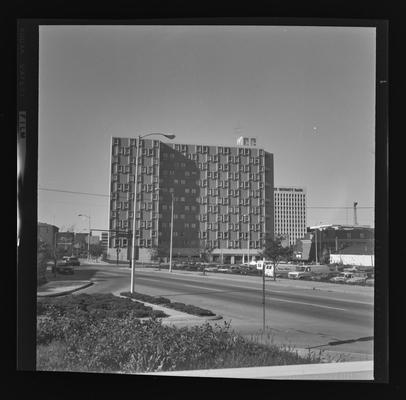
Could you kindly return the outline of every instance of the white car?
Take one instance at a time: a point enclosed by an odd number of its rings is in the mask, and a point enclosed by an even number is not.
[[[356,276],[351,278],[350,278],[345,281],[345,283],[350,284],[365,284],[366,280],[366,277]]]
[[[353,278],[353,274],[345,272],[344,272],[330,279],[330,282],[337,283],[344,283],[349,279]]]

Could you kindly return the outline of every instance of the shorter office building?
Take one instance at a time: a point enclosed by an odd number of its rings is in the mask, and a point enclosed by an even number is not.
[[[281,186],[274,188],[274,232],[275,236],[282,237],[285,242],[292,246],[296,243],[297,239],[304,237],[306,230],[306,189],[302,187],[295,187]]]

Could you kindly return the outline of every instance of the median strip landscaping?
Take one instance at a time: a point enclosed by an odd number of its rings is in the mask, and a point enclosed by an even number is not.
[[[161,296],[157,297],[143,294],[139,293],[122,292],[121,295],[127,297],[137,300],[146,302],[152,304],[161,305],[165,307],[169,308],[186,313],[202,317],[209,316],[216,316],[212,311],[195,306],[177,302],[171,302],[171,300]]]

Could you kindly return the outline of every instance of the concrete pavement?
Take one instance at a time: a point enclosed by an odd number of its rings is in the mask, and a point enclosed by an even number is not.
[[[373,361],[358,361],[356,362],[328,363],[291,365],[281,366],[239,368],[200,370],[180,371],[158,372],[145,373],[142,375],[186,376],[221,378],[236,378],[259,379],[321,380],[373,380]]]

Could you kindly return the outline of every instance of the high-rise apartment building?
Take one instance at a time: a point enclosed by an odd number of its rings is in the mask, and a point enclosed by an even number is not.
[[[306,233],[306,189],[302,187],[282,187],[274,187],[274,197],[275,223],[274,230],[275,236],[282,236],[289,245],[294,245],[297,239],[304,237]]]
[[[138,163],[136,225],[135,230],[139,259],[147,259],[154,249],[169,250],[171,227],[171,206],[173,197],[173,257],[197,257],[208,248],[213,260],[236,263],[256,255],[262,250],[266,233],[272,236],[274,232],[273,187],[273,154],[254,146],[213,146],[164,143],[158,140],[141,139]],[[117,246],[121,249],[120,258],[130,259],[131,254],[131,236],[132,232],[135,176],[136,138],[112,138],[111,159],[109,257],[115,258]],[[118,232],[127,231],[129,235],[114,234],[114,230]]]

